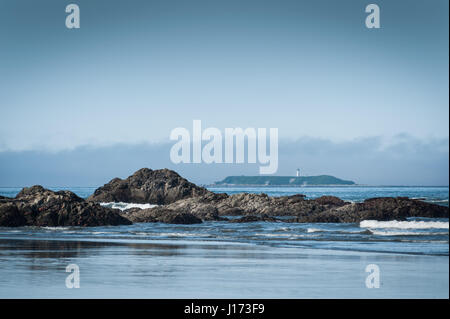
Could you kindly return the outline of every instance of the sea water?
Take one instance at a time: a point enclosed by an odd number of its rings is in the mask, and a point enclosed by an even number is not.
[[[448,298],[449,284],[449,226],[448,219],[411,218],[405,221],[365,221],[347,224],[262,222],[244,223],[213,222],[191,225],[174,225],[158,223],[141,223],[125,226],[89,227],[38,227],[0,228],[0,298],[319,298]],[[391,196],[405,196],[448,206],[448,187],[350,187],[241,187],[209,188],[216,192],[238,193],[242,192],[267,193],[273,197],[301,193],[312,199],[324,195],[334,195],[349,201],[358,202],[370,197]],[[80,269],[80,288],[66,288],[66,266],[75,263]],[[368,288],[366,281],[369,274],[367,265],[378,265],[380,282],[379,288]],[[96,188],[50,187],[55,190],[68,189],[83,197],[89,196]],[[141,206],[128,203],[103,203],[103,205],[120,209]],[[20,188],[2,188],[0,195],[14,197]]]

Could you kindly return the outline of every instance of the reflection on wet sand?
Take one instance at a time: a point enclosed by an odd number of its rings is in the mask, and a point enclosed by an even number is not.
[[[223,222],[205,223],[199,225],[137,224],[128,226],[84,228],[70,227],[0,229],[0,297],[9,298],[221,298],[332,298],[338,297],[365,298],[448,298],[448,229],[410,230],[403,236],[377,236],[365,231],[357,224],[286,224],[269,222],[244,224]],[[377,264],[382,274],[381,289],[366,289],[365,282],[367,274],[365,270],[368,264]],[[81,287],[77,289],[66,289],[66,266],[75,263],[80,269]]]

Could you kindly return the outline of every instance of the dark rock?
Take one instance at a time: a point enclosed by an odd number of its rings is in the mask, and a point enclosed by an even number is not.
[[[128,225],[132,223],[129,220],[121,216],[116,210],[100,206],[99,204],[85,201],[72,192],[66,191],[53,192],[40,186],[35,186],[22,189],[14,199],[9,199],[8,201],[0,203],[0,226],[92,226],[115,225]]]
[[[339,207],[344,205],[348,203],[337,197],[333,196],[322,196],[313,200],[320,205],[327,205]]]
[[[214,205],[210,204],[206,204],[201,206],[193,208],[190,212],[193,215],[203,220],[204,221],[213,221],[228,220],[225,218],[223,218],[219,216],[218,210]]]
[[[0,204],[0,226],[13,227],[17,227],[26,225],[26,221],[25,217],[21,214],[17,208],[17,206],[11,203],[8,203],[4,204]]]
[[[258,216],[250,215],[246,215],[248,216],[244,216],[238,219],[234,219],[230,220],[230,222],[235,223],[239,223],[256,222],[263,221],[270,222],[274,222],[279,221],[278,219],[266,215]]]
[[[330,214],[326,212],[321,212],[313,214],[304,216],[297,217],[290,219],[284,220],[287,222],[308,223],[340,223],[341,221],[340,217],[339,216],[334,214]]]
[[[222,216],[253,216],[235,222],[254,221],[255,216],[261,220],[274,221],[260,216],[294,216],[294,218],[286,219],[287,222],[313,223],[317,222],[330,223],[353,223],[368,219],[381,220],[403,220],[408,217],[443,217],[448,218],[449,214],[448,207],[441,206],[407,198],[377,198],[369,199],[362,203],[349,203],[333,196],[325,196],[312,200],[308,200],[301,196],[270,197],[265,194],[252,194],[242,193],[229,196],[224,194],[209,194],[177,201],[171,204],[151,209],[155,210],[166,209],[173,212],[188,212],[204,220],[218,220]]]
[[[222,209],[221,210],[221,214],[224,216],[241,216],[245,214],[245,212],[241,209],[237,207],[226,207]]]
[[[139,170],[124,180],[116,178],[96,190],[88,199],[89,201],[102,202],[122,202],[133,203],[168,204],[181,199],[204,195],[210,192],[206,189],[198,186],[188,181],[180,176],[175,172],[167,169],[153,170],[145,168]]]
[[[195,224],[202,223],[202,220],[192,214],[184,212],[177,212],[161,207],[156,208],[144,209],[123,215],[128,219],[134,222],[144,222],[148,223],[159,222],[173,224]]]
[[[136,207],[132,207],[134,208],[129,208],[122,211],[122,215],[132,214],[133,213],[138,212],[142,210],[142,208]]]
[[[188,213],[177,213],[173,214],[166,214],[160,217],[158,221],[165,223],[174,224],[197,224],[202,223],[202,220],[192,214]]]
[[[326,211],[320,212],[313,214],[297,217],[288,221],[295,222],[310,223],[314,222],[333,223],[337,223],[341,222],[348,223],[356,223],[365,220],[377,220],[381,221],[396,220],[404,220],[408,217],[420,217],[445,218],[449,218],[449,208],[404,197],[390,198],[392,197],[386,197],[382,198],[372,198],[360,203],[347,204],[337,208],[333,208]]]
[[[234,216],[251,215],[258,216],[262,215],[275,216],[293,216],[306,215],[327,210],[333,208],[342,206],[344,202],[336,198],[324,200],[325,204],[322,204],[316,200],[306,200],[303,195],[298,195],[278,197],[271,197],[265,194],[253,194],[243,193],[232,195],[208,193],[202,196],[179,200],[163,207],[171,210],[180,212],[182,211],[189,212],[205,220],[204,218],[205,212],[210,212],[214,215],[223,216]]]

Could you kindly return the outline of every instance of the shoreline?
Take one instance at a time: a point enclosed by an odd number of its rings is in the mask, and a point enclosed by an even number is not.
[[[231,245],[264,246],[278,248],[293,248],[348,251],[371,252],[405,255],[415,255],[448,256],[448,219],[422,219],[403,222],[388,222],[366,221],[359,223],[308,223],[256,222],[245,224],[222,221],[210,221],[198,224],[135,223],[131,225],[86,227],[74,226],[45,227],[29,226],[14,228],[0,227],[0,240],[78,242],[93,242],[116,245],[201,245]],[[229,216],[236,219],[241,217]]]
[[[96,238],[59,238],[43,237],[39,238],[21,237],[8,237],[0,235],[0,242],[22,242],[26,241],[33,242],[45,242],[78,243],[95,244],[99,243],[105,246],[129,246],[142,245],[142,247],[153,247],[160,246],[177,248],[219,246],[237,246],[260,247],[266,247],[276,249],[293,249],[310,250],[328,252],[356,253],[367,254],[382,254],[394,256],[418,256],[441,257],[449,257],[449,253],[428,253],[406,252],[393,251],[354,249],[334,248],[307,247],[283,244],[269,244],[262,242],[244,242],[240,241],[211,239],[213,240],[180,238],[164,239],[130,239]]]
[[[0,283],[3,288],[0,292],[1,298],[203,298],[334,298],[338,296],[342,298],[448,298],[448,256],[408,255],[397,255],[389,253],[328,250],[294,247],[275,247],[259,245],[233,244],[224,248],[221,244],[193,245],[123,245],[96,243],[73,243],[62,247],[60,242],[46,242],[31,248],[24,242],[2,242],[2,252],[4,257],[0,263]],[[64,284],[66,276],[65,268],[70,262],[79,265],[81,274],[80,289],[67,289]],[[378,264],[381,272],[381,289],[367,289],[364,284],[367,274],[364,270],[368,264]],[[118,255],[127,262],[116,262]],[[33,260],[33,268],[25,266]],[[29,276],[33,276],[34,281],[28,281]]]

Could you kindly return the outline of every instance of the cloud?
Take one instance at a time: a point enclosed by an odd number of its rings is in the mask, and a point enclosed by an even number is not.
[[[303,175],[330,174],[340,178],[353,180],[359,184],[382,185],[449,185],[449,138],[419,139],[406,134],[401,134],[388,139],[375,136],[340,142],[336,142],[326,139],[306,137],[295,140],[281,139],[279,145],[279,167],[277,175],[294,175],[296,168],[300,168]],[[142,167],[173,169],[192,181],[205,184],[220,180],[229,175],[258,175],[259,164],[172,164],[168,154],[173,143],[164,142],[151,144],[118,144],[101,147],[84,146],[69,150],[56,152],[40,151],[0,151],[0,186],[23,186],[35,184],[41,184],[49,186],[100,186],[115,177],[125,177]]]
[[[378,137],[361,138],[344,142],[334,142],[325,139],[309,138],[304,138],[291,142],[280,144],[280,174],[284,173],[283,166],[290,168],[296,163],[298,167],[303,168],[304,173],[312,175],[319,174],[331,174],[342,178],[351,179],[361,184],[384,185],[448,185],[449,177],[449,142],[448,138],[426,139],[419,139],[406,134],[401,134],[389,139]]]

